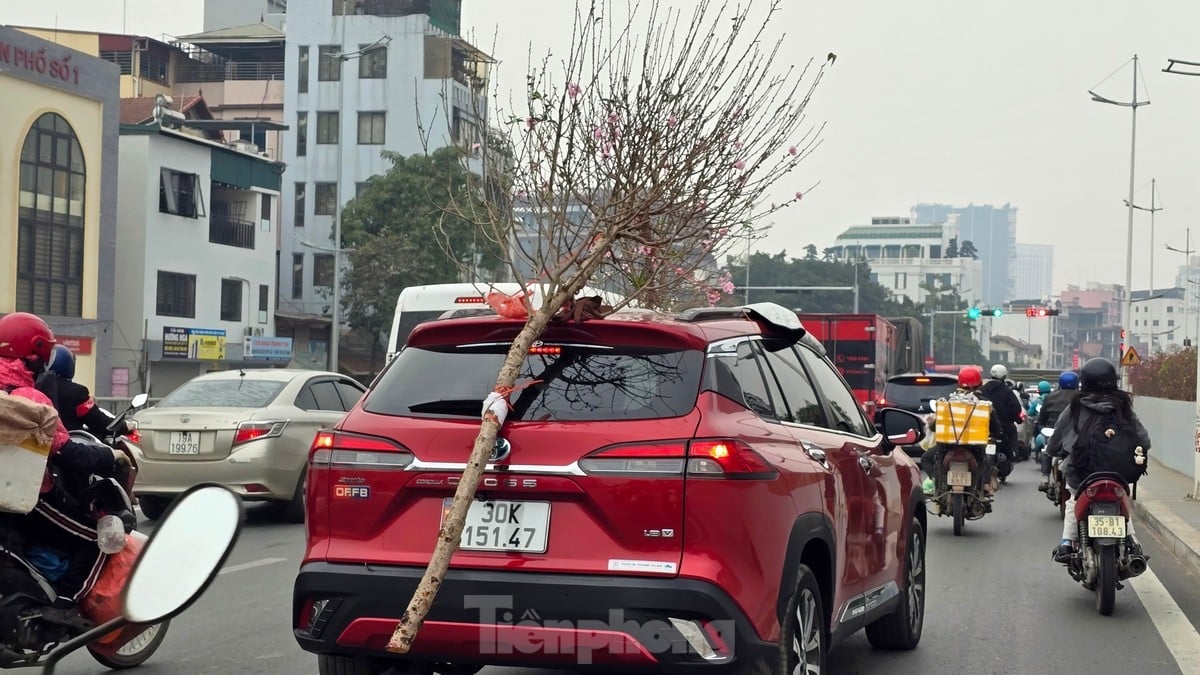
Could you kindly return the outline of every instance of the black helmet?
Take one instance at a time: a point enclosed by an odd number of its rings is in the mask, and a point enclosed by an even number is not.
[[[1080,388],[1084,391],[1111,391],[1118,389],[1119,378],[1116,366],[1110,361],[1102,357],[1097,357],[1088,360],[1083,366],[1080,372]]]

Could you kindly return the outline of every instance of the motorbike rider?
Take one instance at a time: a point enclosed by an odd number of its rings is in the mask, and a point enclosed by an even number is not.
[[[1100,413],[1112,412],[1135,429],[1141,446],[1148,452],[1151,446],[1149,434],[1133,410],[1132,397],[1119,389],[1119,378],[1116,366],[1105,358],[1098,357],[1088,360],[1082,367],[1079,378],[1080,390],[1078,395],[1073,397],[1064,413],[1060,414],[1054,427],[1054,432],[1047,446],[1047,454],[1064,457],[1060,467],[1065,476],[1070,496],[1066,505],[1061,543],[1053,550],[1054,561],[1064,564],[1068,563],[1078,538],[1077,518],[1075,512],[1075,496],[1083,477],[1072,467],[1071,454],[1079,437],[1080,431],[1088,428],[1091,418]],[[1133,553],[1141,555],[1141,548],[1134,534],[1134,525],[1130,518],[1127,529],[1127,544]]]
[[[105,559],[97,545],[96,519],[63,487],[63,475],[111,474],[117,465],[119,450],[71,441],[60,419],[55,432],[38,502],[29,514],[7,520],[15,531],[8,533],[8,539],[19,538],[28,546],[53,553],[57,564],[53,573],[46,574],[58,596],[53,605],[42,610],[44,620],[79,629],[86,629],[92,624],[79,614],[76,604],[89,592],[99,576]],[[53,332],[41,318],[29,313],[17,312],[0,317],[0,390],[48,406],[53,404],[43,393],[35,388],[35,374],[44,370],[55,343]]]
[[[57,344],[53,347],[51,356],[45,370],[37,379],[37,388],[49,397],[58,411],[61,420],[68,431],[86,430],[99,438],[104,438],[107,434],[107,428],[115,418],[96,405],[95,401],[87,387],[73,380],[75,372],[75,356],[65,345]],[[122,421],[113,432],[118,435],[130,433],[128,426]]]
[[[1041,405],[1044,403],[1045,397],[1052,392],[1052,387],[1050,383],[1044,380],[1040,380],[1037,386],[1038,392],[1037,396],[1031,396],[1029,402],[1026,412],[1028,418],[1036,418]]]
[[[1006,455],[1010,464],[1007,470],[1001,473],[1002,478],[1011,472],[1011,462],[1015,461],[1018,442],[1016,425],[1022,421],[1023,408],[1017,396],[1006,382],[1008,374],[1007,368],[1001,364],[994,364],[990,370],[990,379],[979,389],[979,396],[992,402],[994,413],[998,415],[1003,433],[997,440],[997,451]]]
[[[937,467],[941,464],[945,449],[940,443],[922,454],[920,465],[927,477],[923,482],[923,491],[928,495],[932,495],[936,490]],[[979,391],[983,383],[981,370],[974,366],[966,366],[960,370],[958,377],[958,387],[954,393],[958,396],[974,396],[980,398]],[[983,493],[989,496],[993,491],[991,479],[994,467],[988,456],[984,453],[984,469],[980,474]],[[1003,432],[1001,422],[994,405],[990,417],[990,436],[997,439]]]
[[[1068,407],[1078,392],[1079,378],[1073,371],[1063,371],[1059,377],[1058,383],[1059,389],[1045,398],[1036,418],[1035,431],[1040,443],[1042,438],[1039,430],[1045,428],[1054,428],[1060,416]],[[1048,453],[1043,453],[1040,458],[1042,478],[1038,488],[1040,492],[1048,489],[1053,458]]]

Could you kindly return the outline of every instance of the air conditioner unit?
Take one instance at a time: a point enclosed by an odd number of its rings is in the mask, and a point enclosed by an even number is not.
[[[253,329],[253,335],[256,336],[263,336],[264,334],[262,327],[258,327]]]
[[[244,330],[244,337],[247,338],[255,336],[257,334],[254,329],[250,327],[246,327]]]

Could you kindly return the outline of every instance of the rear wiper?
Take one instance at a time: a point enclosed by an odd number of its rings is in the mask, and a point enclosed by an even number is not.
[[[429,401],[410,405],[408,408],[411,413],[445,414],[471,416],[477,416],[481,414],[483,399],[447,399],[445,400]]]

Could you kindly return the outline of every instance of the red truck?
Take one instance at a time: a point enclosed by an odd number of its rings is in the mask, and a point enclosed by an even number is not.
[[[924,355],[921,323],[910,317],[888,318],[873,314],[797,313],[799,318],[807,331],[824,344],[829,358],[841,373],[868,414],[874,417],[877,400],[882,394],[887,379],[894,375],[921,371]]]

